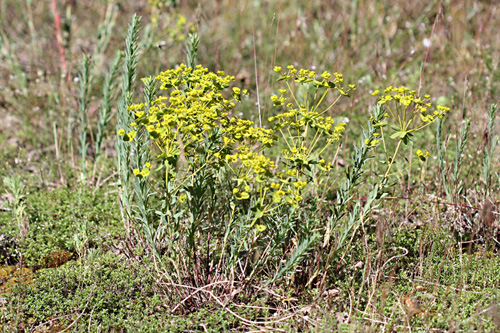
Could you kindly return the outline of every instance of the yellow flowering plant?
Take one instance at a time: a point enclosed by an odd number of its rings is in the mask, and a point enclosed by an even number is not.
[[[137,146],[148,150],[149,160],[136,163],[131,173],[143,182],[160,171],[161,207],[156,210],[156,233],[151,237],[166,245],[171,256],[178,256],[173,262],[184,262],[193,268],[190,278],[195,282],[213,275],[213,271],[229,269],[232,275],[243,253],[247,253],[267,242],[267,247],[255,264],[252,274],[265,262],[267,256],[284,252],[280,244],[294,242],[298,244],[288,263],[274,276],[273,281],[296,265],[320,238],[319,230],[331,231],[314,216],[314,202],[308,207],[305,199],[309,192],[326,185],[333,168],[333,157],[328,158],[339,146],[346,124],[335,122],[329,113],[339,100],[357,88],[353,85],[345,85],[342,74],[325,72],[319,75],[314,71],[288,66],[284,71],[280,66],[274,69],[284,87],[271,97],[276,112],[269,118],[270,128],[258,127],[251,121],[232,116],[233,110],[248,92],[234,85],[234,77],[221,71],[214,73],[200,65],[193,67],[182,64],[176,68],[165,71],[154,78],[142,79],[147,89],[145,101],[128,106],[131,122],[127,130],[119,129],[118,134],[126,142],[148,139]],[[363,167],[371,151],[377,148],[383,136],[383,129],[391,118],[401,127],[389,137],[399,140],[392,161],[396,157],[400,142],[407,142],[413,133],[424,128],[437,117],[443,116],[447,110],[439,107],[436,114],[428,114],[428,102],[418,99],[415,93],[405,89],[391,88],[382,93],[379,104],[374,110],[361,146],[354,148],[353,164],[337,194],[337,202],[332,209],[332,221],[336,223],[346,216],[350,200],[365,171]],[[345,235],[357,225],[356,211],[349,215],[350,222]],[[199,262],[209,258],[217,263],[206,266],[203,272]],[[374,200],[379,197],[379,185],[370,193]],[[296,225],[301,217],[311,222]],[[220,236],[215,243],[210,242],[212,235]],[[286,223],[280,222],[278,216],[287,216]],[[425,159],[425,153],[419,150],[416,154]],[[145,199],[152,195],[151,191],[144,194]],[[279,140],[283,149],[277,151]],[[375,201],[366,211],[376,206]],[[312,202],[318,199],[311,195]]]
[[[231,87],[234,78],[221,71],[214,73],[201,66],[191,67],[182,64],[178,67],[161,73],[155,79],[159,87],[159,93],[148,103],[131,104],[128,108],[133,120],[130,124],[130,130],[120,129],[118,133],[126,143],[138,139],[143,132],[147,134],[152,145],[152,160],[134,169],[133,174],[140,178],[147,178],[152,172],[152,164],[156,166],[156,171],[163,170],[163,204],[160,213],[166,225],[171,225],[175,215],[178,220],[183,208],[190,221],[188,231],[192,255],[196,252],[195,238],[203,221],[211,218],[205,211],[221,209],[215,201],[224,195],[221,186],[230,185],[232,217],[236,210],[246,207],[251,217],[240,231],[238,243],[242,247],[251,233],[262,233],[267,229],[265,222],[257,222],[284,206],[298,208],[304,199],[305,189],[313,181],[312,174],[329,172],[332,168],[332,161],[326,161],[322,156],[331,145],[339,141],[345,128],[345,124],[334,125],[334,120],[326,114],[339,99],[355,87],[351,85],[346,89],[342,88],[343,75],[324,73],[318,77],[313,71],[290,68],[278,80],[286,82],[288,90],[280,90],[280,96],[271,97],[281,112],[269,119],[274,128],[258,127],[251,121],[231,116],[232,110],[247,92],[237,87]],[[292,78],[298,85],[307,85],[312,82],[317,92],[321,94],[316,102],[306,100],[300,103],[293,93],[290,85]],[[279,136],[286,144],[287,148],[281,151],[281,160],[273,161],[265,151],[276,146]],[[328,93],[333,91],[338,94],[330,105],[322,106]],[[287,91],[292,95],[292,102],[280,105],[277,101],[285,101]],[[223,94],[224,89],[230,93]]]

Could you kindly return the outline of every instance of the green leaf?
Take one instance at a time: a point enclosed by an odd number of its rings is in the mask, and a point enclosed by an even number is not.
[[[384,127],[389,124],[386,122],[380,122],[378,123],[377,123],[373,125],[375,128],[379,128]]]
[[[402,139],[406,136],[406,132],[402,131],[398,131],[396,132],[390,136],[390,139],[394,139],[398,138]]]
[[[249,199],[250,196],[249,193],[245,192],[239,192],[235,194],[236,198],[239,200],[244,200]]]
[[[337,89],[339,93],[345,96],[350,97],[350,95],[342,89]]]
[[[263,217],[264,215],[264,211],[263,211],[259,208],[257,208],[255,214],[255,218],[258,219]]]
[[[407,133],[407,134],[402,140],[405,145],[407,145],[411,143],[412,142],[411,137],[412,136],[411,133]]]
[[[312,85],[313,83],[313,86],[317,88],[322,87],[323,87],[323,82],[317,81],[318,80],[313,80]]]
[[[257,224],[256,226],[255,224],[255,228],[260,232],[262,232],[266,230],[266,226]]]
[[[280,81],[287,80],[291,78],[291,76],[282,76],[284,77],[280,77],[277,81],[279,82]]]
[[[180,151],[178,147],[176,146],[172,146],[170,149],[165,152],[167,157],[171,157],[180,155]]]

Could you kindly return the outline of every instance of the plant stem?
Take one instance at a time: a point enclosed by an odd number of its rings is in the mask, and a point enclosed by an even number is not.
[[[384,176],[384,178],[387,178],[390,170],[393,164],[398,152],[399,148],[401,144],[402,140],[399,140],[397,146],[393,155],[391,159],[390,163],[386,172]]]

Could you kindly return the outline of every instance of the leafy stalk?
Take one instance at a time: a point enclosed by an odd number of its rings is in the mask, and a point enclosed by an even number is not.
[[[79,112],[78,116],[79,124],[78,133],[80,144],[79,149],[81,161],[81,172],[85,173],[86,169],[86,160],[88,147],[88,143],[86,142],[87,136],[88,127],[87,116],[87,111],[89,99],[89,93],[91,81],[90,80],[90,68],[92,63],[91,58],[87,55],[83,55],[81,62],[81,70],[78,76],[80,84],[79,89],[79,98],[78,102],[79,106]]]
[[[136,77],[136,69],[139,53],[137,44],[138,40],[138,33],[140,26],[140,17],[134,14],[130,22],[126,39],[125,58],[122,79],[122,91],[118,107],[116,131],[123,129],[128,132],[131,130],[132,115],[128,110],[128,106],[131,104],[133,89],[133,83]],[[131,211],[130,202],[132,193],[129,187],[131,166],[131,159],[133,152],[131,144],[117,138],[115,146],[116,146],[117,155],[116,162],[120,180],[119,192],[121,213],[127,232],[129,232],[128,222]]]
[[[198,45],[200,40],[198,35],[195,33],[191,34],[189,34],[188,38],[188,42],[186,46],[186,55],[187,65],[190,67],[194,68],[196,64],[197,53],[198,49]]]
[[[494,154],[496,148],[496,144],[498,140],[498,135],[493,137],[494,123],[496,119],[497,105],[495,104],[491,104],[489,109],[487,130],[488,132],[488,141],[485,143],[483,161],[483,169],[482,174],[483,180],[485,187],[485,191],[484,195],[487,196],[489,192],[489,188],[491,184],[491,161]]]
[[[119,67],[121,63],[122,53],[118,50],[108,73],[105,79],[103,90],[102,101],[99,110],[99,116],[97,123],[97,133],[95,147],[95,152],[96,160],[100,155],[105,131],[112,117],[111,110],[111,103],[113,99],[113,93],[117,86],[116,79],[118,72]]]
[[[161,258],[157,247],[154,241],[155,232],[151,222],[150,217],[152,211],[149,200],[152,194],[149,182],[148,181],[149,177],[132,177],[131,181],[133,185],[135,194],[134,198],[135,216],[141,225],[144,237],[152,249],[156,257],[161,261]],[[133,168],[139,170],[144,167],[149,160],[149,142],[150,140],[148,131],[143,130],[137,135],[131,143],[133,145],[135,153],[132,162]],[[143,94],[148,114],[156,93],[156,89],[154,77],[143,78],[144,88]]]

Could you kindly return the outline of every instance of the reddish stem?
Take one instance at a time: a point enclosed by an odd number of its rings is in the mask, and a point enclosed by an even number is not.
[[[70,80],[69,79],[69,74],[67,69],[67,65],[65,57],[63,45],[62,41],[61,24],[61,20],[59,15],[57,11],[56,0],[52,0],[51,3],[51,8],[54,16],[55,22],[56,34],[56,38],[59,50],[59,54],[61,63],[62,73],[65,77],[66,81]]]

